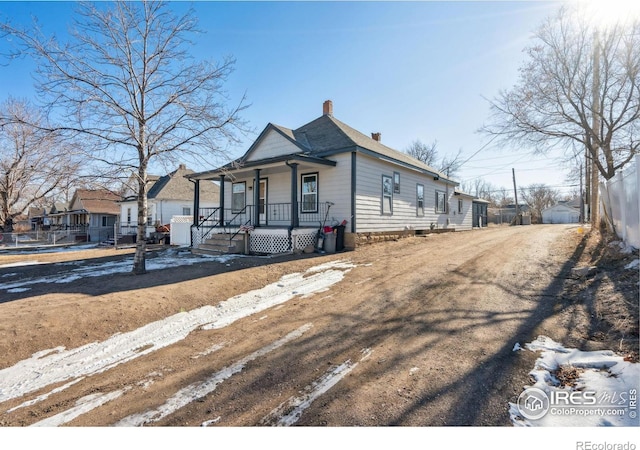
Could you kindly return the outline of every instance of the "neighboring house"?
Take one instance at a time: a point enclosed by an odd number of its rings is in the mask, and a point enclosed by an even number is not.
[[[195,183],[184,177],[194,173],[183,164],[179,164],[178,169],[164,176],[149,176],[149,181],[147,194],[148,210],[146,223],[148,227],[147,234],[154,231],[156,226],[169,225],[173,216],[193,216],[194,191]],[[125,193],[125,197],[120,203],[120,225],[122,234],[135,234],[136,230],[138,214],[137,194],[131,188]],[[216,208],[219,204],[219,186],[212,182],[208,182],[200,184],[200,208]]]
[[[335,225],[346,221],[345,245],[352,248],[361,240],[384,234],[413,233],[437,229],[468,230],[472,228],[472,196],[454,191],[458,183],[442,173],[404,153],[383,145],[379,133],[374,133],[369,137],[334,118],[332,101],[325,101],[322,116],[294,130],[269,123],[248,150],[241,158],[214,170],[187,175],[199,185],[208,180],[217,180],[220,187],[220,207],[211,211],[204,211],[196,200],[193,211],[198,211],[198,222],[194,225],[192,245],[197,246],[213,233],[237,232],[240,226],[250,227],[250,251],[272,253],[305,247],[314,242],[316,232],[322,224]]]
[[[66,223],[66,206],[61,203],[55,203],[50,206],[52,207],[38,208],[30,207],[28,213],[31,231],[42,230],[56,230],[65,229]]]
[[[580,223],[580,212],[579,208],[573,207],[566,203],[560,203],[545,209],[542,212],[542,224],[559,224]]]
[[[117,221],[120,211],[120,207],[118,203],[122,197],[108,190],[97,190],[77,189],[70,202],[66,215],[66,226],[71,229],[75,229],[84,233],[87,241],[92,242],[100,242],[108,239],[114,237],[114,225]]]

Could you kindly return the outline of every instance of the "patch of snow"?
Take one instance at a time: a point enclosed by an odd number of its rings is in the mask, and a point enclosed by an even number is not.
[[[14,288],[12,289],[8,289],[7,292],[10,293],[18,293],[28,291],[32,288]]]
[[[71,421],[79,416],[99,407],[106,403],[119,397],[129,388],[115,391],[105,394],[95,394],[89,395],[78,400],[75,407],[31,425],[33,427],[53,427],[62,425]]]
[[[524,350],[520,345],[519,343],[516,343],[513,348],[512,351],[516,352],[514,351]]]
[[[548,400],[548,407],[543,416],[535,419],[526,418],[518,404],[510,403],[510,415],[513,424],[517,426],[539,427],[560,426],[638,426],[637,407],[635,402],[640,376],[640,364],[626,361],[611,351],[582,351],[575,349],[569,349],[547,337],[541,336],[525,346],[528,350],[542,353],[530,374],[535,381],[535,385],[526,387],[524,394],[530,389],[539,389]],[[574,386],[562,386],[558,379],[554,374],[561,367],[571,367],[581,369]],[[537,408],[543,412],[544,408]]]
[[[192,356],[192,359],[198,359],[199,357],[206,356],[217,351],[221,349],[225,346],[223,343],[218,343],[220,344],[215,344],[204,351]]]
[[[244,368],[246,364],[279,348],[287,343],[300,337],[307,331],[312,328],[312,324],[306,324],[301,327],[293,331],[282,338],[258,350],[243,358],[234,364],[221,370],[202,382],[197,382],[185,387],[177,392],[162,405],[155,409],[138,414],[134,414],[124,418],[115,424],[115,426],[139,426],[158,421],[195,400],[203,397],[214,391],[218,385],[235,374],[241,372]]]
[[[409,374],[412,375],[419,371],[420,370],[419,367],[413,367],[409,370]]]
[[[27,279],[1,284],[0,289],[6,290],[20,288],[34,284],[53,283],[69,283],[87,277],[96,277],[121,273],[130,273],[132,266],[132,260],[123,260],[125,261],[106,262],[98,264],[91,264],[84,261],[79,261],[63,263],[55,263],[59,266],[85,264],[81,267],[76,268],[64,273],[50,276]],[[177,252],[173,250],[168,250],[161,253],[156,257],[146,259],[146,269],[150,271],[164,269],[170,267],[185,266],[212,261],[221,263],[225,263],[239,256],[240,255],[226,255],[214,256],[204,255],[178,256]],[[22,263],[14,263],[5,267],[15,267],[27,265],[40,264],[37,262],[24,262]]]
[[[625,266],[625,269],[634,269],[640,267],[640,259],[636,259]]]
[[[197,328],[216,329],[226,326],[238,320],[289,300],[295,296],[292,291],[308,294],[326,289],[343,278],[346,271],[336,270],[317,271],[309,269],[315,274],[304,278],[301,274],[284,275],[279,282],[231,298],[215,306],[207,305],[188,312],[181,312],[158,321],[150,323],[130,332],[116,334],[104,341],[90,343],[74,349],[66,350],[62,347],[42,351],[10,367],[0,370],[0,403],[43,388],[49,385],[101,373],[119,365],[166,347],[182,340]]]
[[[201,427],[207,427],[220,421],[221,420],[221,416],[218,416],[217,418],[203,422],[201,425]]]
[[[221,328],[238,319],[247,315],[247,310],[256,313],[285,302],[297,296],[304,298],[316,293],[326,291],[333,285],[342,280],[351,267],[356,267],[352,264],[347,265],[343,262],[335,262],[335,264],[328,263],[310,268],[304,274],[296,273],[285,275],[278,281],[261,288],[238,295],[220,303],[216,307],[221,317],[201,327],[206,330]],[[334,270],[334,268],[347,268],[347,270]],[[310,273],[314,274],[310,276],[303,276]]]
[[[291,397],[286,401],[282,403],[261,420],[260,425],[286,426],[290,426],[296,423],[300,418],[302,414],[312,403],[315,400],[334,386],[356,367],[358,363],[352,363],[349,359],[342,364],[328,371],[317,380],[303,389],[301,396]],[[369,357],[371,353],[371,349],[365,349],[361,361]]]
[[[61,392],[66,389],[83,380],[85,377],[81,377],[74,380],[59,387],[54,389],[48,393],[39,396],[33,399],[23,403],[6,411],[10,413],[23,407],[30,406],[39,402],[46,400],[50,396],[57,393]]]

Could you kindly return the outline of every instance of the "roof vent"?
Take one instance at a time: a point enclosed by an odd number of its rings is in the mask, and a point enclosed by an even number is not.
[[[371,133],[371,135],[372,139],[378,142],[382,141],[381,140],[381,133],[379,132],[375,132],[377,133]]]
[[[333,115],[333,105],[331,100],[326,100],[323,104],[323,115]]]

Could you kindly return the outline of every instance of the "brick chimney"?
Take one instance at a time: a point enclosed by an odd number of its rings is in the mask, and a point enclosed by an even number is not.
[[[332,116],[333,114],[333,105],[331,100],[326,100],[323,104],[323,115],[328,115]]]
[[[381,133],[379,132],[375,132],[377,133],[371,133],[371,135],[372,139],[378,142],[382,141],[381,140]]]

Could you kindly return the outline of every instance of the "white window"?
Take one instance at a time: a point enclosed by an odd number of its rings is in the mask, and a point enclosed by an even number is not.
[[[446,213],[446,197],[445,192],[441,191],[436,191],[436,205],[435,212],[438,213]]]
[[[190,216],[191,215],[191,211],[190,207],[183,207],[182,210],[182,215],[186,216]]]
[[[129,225],[131,222],[131,212],[132,212],[130,207],[128,208],[127,209],[127,224]]]
[[[416,193],[417,215],[419,216],[423,216],[424,214],[424,186],[421,184],[417,184],[416,187]]]
[[[400,175],[398,172],[394,172],[394,176],[393,174],[394,180],[394,194],[400,194]]]
[[[458,199],[458,213],[461,214],[462,214],[463,210],[463,201],[462,199]]]
[[[301,176],[301,197],[302,205],[301,212],[306,213],[311,213],[318,212],[318,173],[313,174],[305,174]]]
[[[234,183],[232,187],[232,212],[241,212],[245,208],[246,202],[246,198],[245,194],[246,190],[246,182],[241,182],[239,183]]]
[[[382,202],[381,213],[384,215],[391,215],[393,212],[393,189],[392,178],[391,176],[383,175],[382,178]]]

